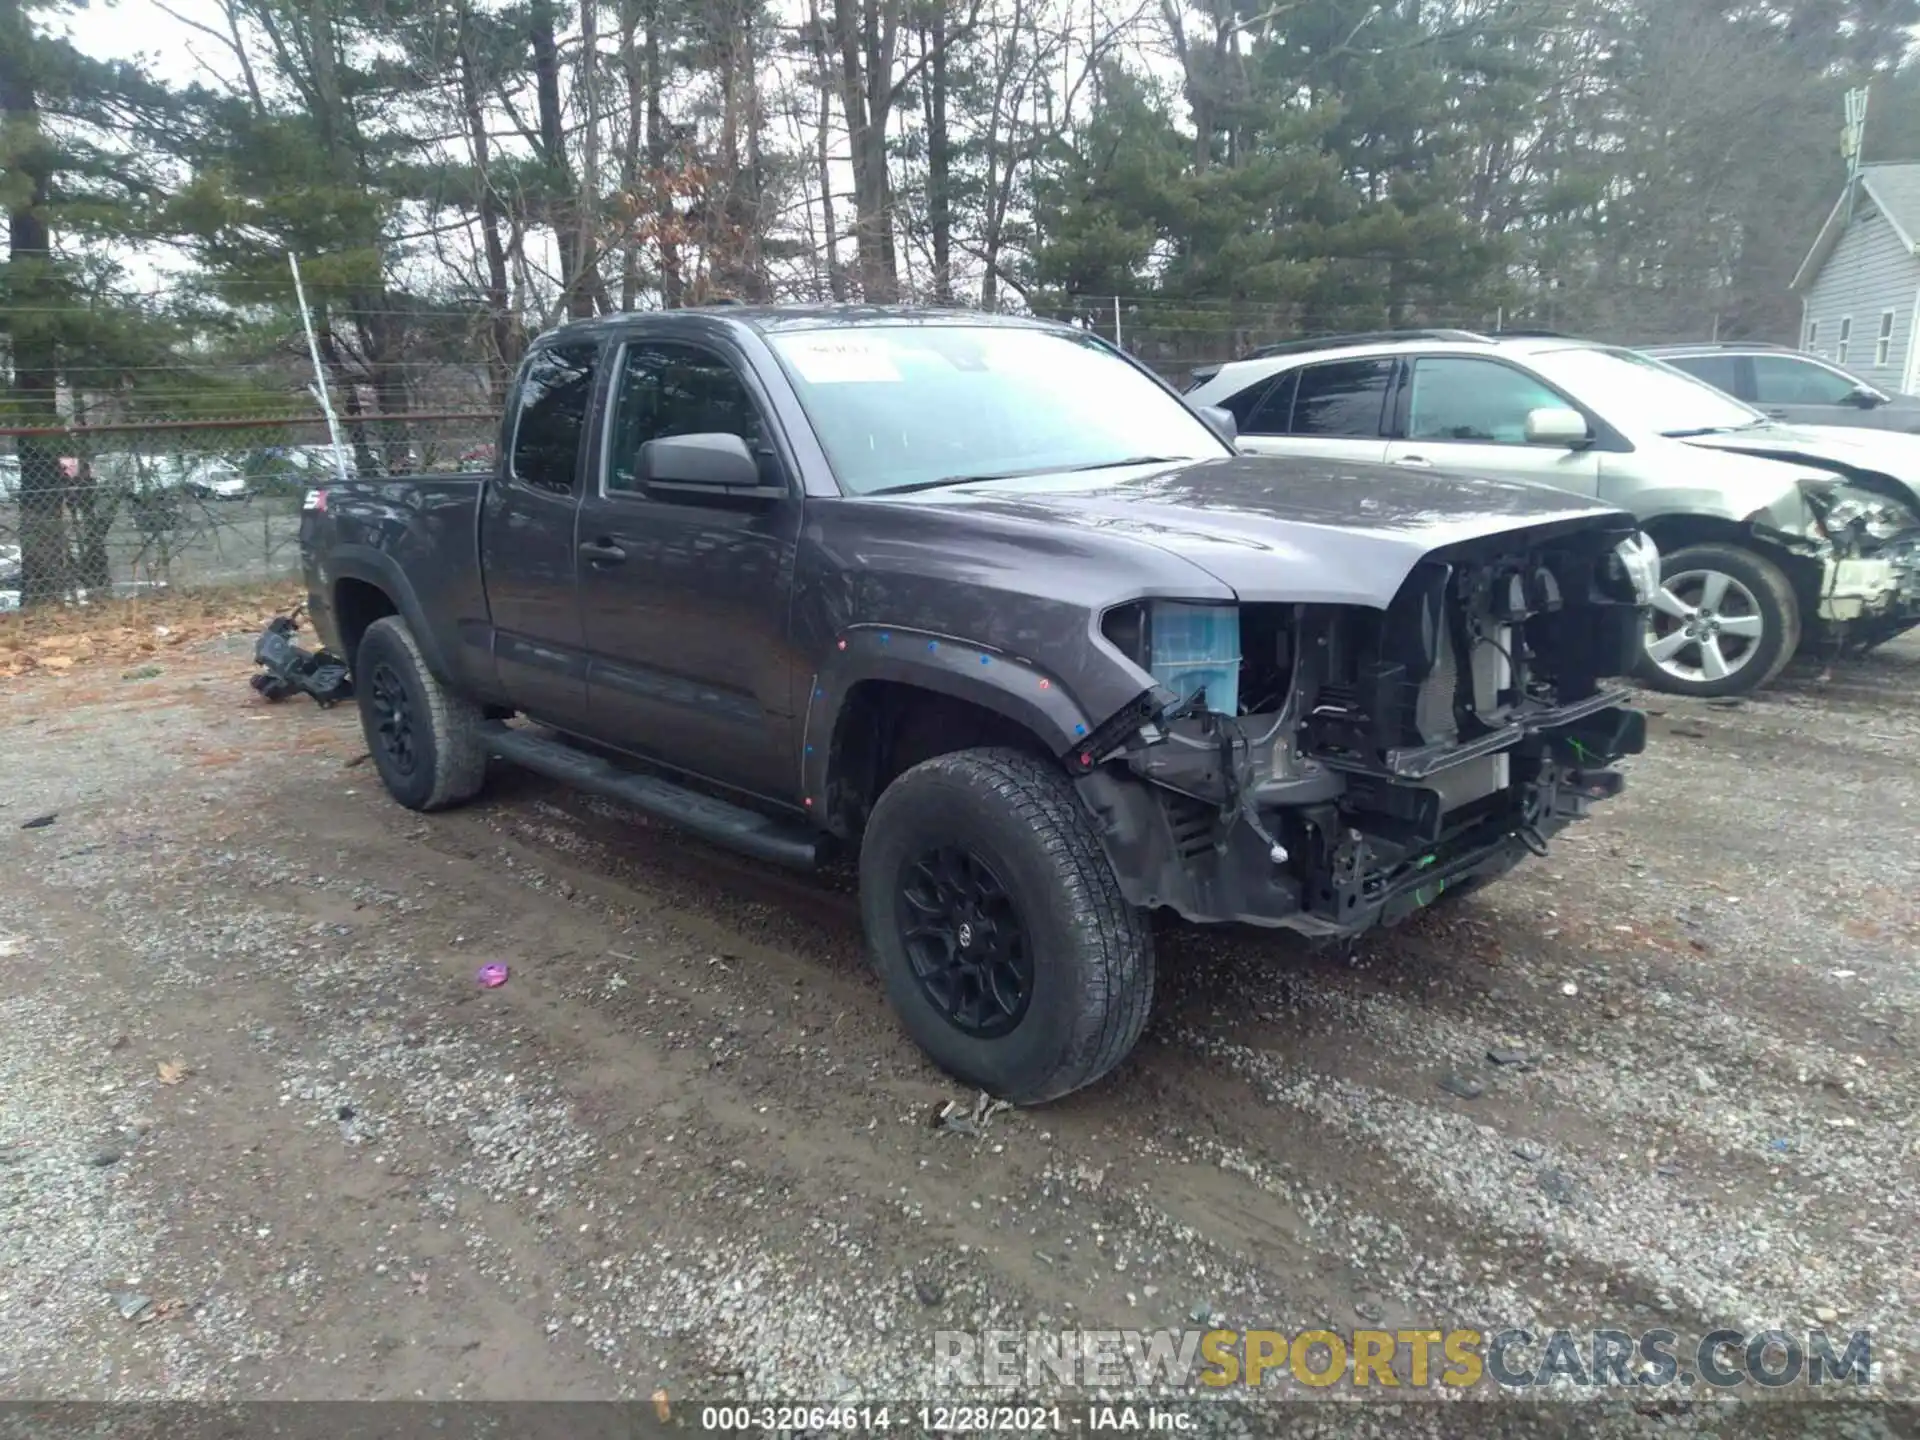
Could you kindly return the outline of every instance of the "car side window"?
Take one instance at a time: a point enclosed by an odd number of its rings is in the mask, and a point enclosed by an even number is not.
[[[1239,429],[1244,434],[1277,436],[1287,434],[1298,386],[1298,371],[1290,371],[1264,387],[1255,386],[1235,397],[1236,406],[1232,406]]]
[[[573,494],[580,445],[592,396],[598,352],[597,343],[556,344],[534,353],[521,373],[510,472],[513,477],[538,489],[561,495]]]
[[[1537,408],[1568,409],[1566,401],[1539,381],[1504,363],[1465,357],[1421,358],[1414,363],[1407,427],[1408,439],[1444,440],[1523,445],[1527,438],[1527,416]]]
[[[1705,355],[1672,358],[1667,362],[1727,394],[1739,396],[1741,392],[1739,373],[1740,359],[1732,355]]]
[[[740,436],[767,468],[772,459],[757,406],[737,371],[720,356],[693,346],[662,342],[643,342],[628,346],[617,385],[607,472],[607,490],[611,493],[634,493],[641,489],[637,475],[641,447],[650,440],[698,433],[726,433]]]
[[[1331,362],[1301,368],[1287,433],[1298,436],[1337,438],[1379,438],[1383,433],[1382,419],[1394,362],[1385,358]]]
[[[1855,383],[1847,377],[1805,360],[1787,356],[1754,356],[1753,361],[1755,401],[1764,404],[1843,404],[1855,388]]]

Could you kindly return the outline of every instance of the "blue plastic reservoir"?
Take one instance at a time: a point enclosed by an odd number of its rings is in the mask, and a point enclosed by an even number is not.
[[[1149,605],[1149,637],[1152,673],[1157,681],[1185,701],[1204,688],[1206,710],[1230,716],[1237,714],[1239,669],[1241,660],[1238,607],[1157,601]]]

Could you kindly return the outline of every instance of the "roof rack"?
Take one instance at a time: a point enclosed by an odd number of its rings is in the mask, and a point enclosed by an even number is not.
[[[1315,350],[1421,340],[1457,343],[1493,343],[1487,335],[1460,329],[1433,328],[1425,329],[1395,330],[1320,336],[1260,347],[1241,357],[1245,359],[1261,359],[1310,352]]]
[[[1761,350],[1788,353],[1794,352],[1798,347],[1771,342],[1755,341],[1711,341],[1707,342],[1663,342],[1647,345],[1638,345],[1626,347],[1654,354],[1687,351]]]
[[[1570,340],[1582,338],[1554,330],[1528,327],[1504,327],[1493,332],[1490,337],[1495,340],[1511,338],[1552,339],[1563,339]]]

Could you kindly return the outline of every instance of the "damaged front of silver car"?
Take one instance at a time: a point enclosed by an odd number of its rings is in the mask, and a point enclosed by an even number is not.
[[[1920,625],[1920,437],[1812,427],[1763,426],[1695,439],[1699,446],[1803,466],[1788,513],[1763,515],[1769,537],[1801,559],[1807,613],[1818,640],[1837,650],[1868,650]]]

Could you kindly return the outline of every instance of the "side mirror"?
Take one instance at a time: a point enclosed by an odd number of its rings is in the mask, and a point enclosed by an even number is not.
[[[1853,388],[1845,398],[1846,402],[1863,409],[1872,409],[1885,402],[1885,397],[1871,387],[1860,385]]]
[[[763,484],[758,463],[744,440],[736,434],[719,432],[690,434],[648,441],[641,446],[638,470],[643,488],[667,498],[683,495],[692,501],[702,497],[766,500],[786,498],[788,491],[784,486]]]
[[[1592,435],[1585,417],[1573,409],[1561,407],[1544,407],[1530,411],[1526,419],[1525,436],[1527,443],[1531,445],[1577,448],[1590,442]]]
[[[1197,415],[1227,444],[1237,446],[1238,433],[1237,422],[1232,412],[1222,407],[1214,406],[1197,406]]]

